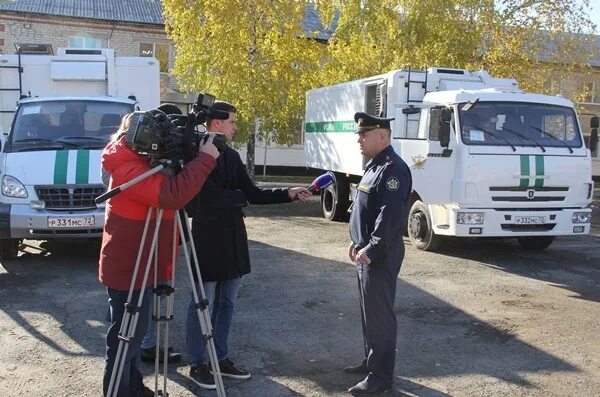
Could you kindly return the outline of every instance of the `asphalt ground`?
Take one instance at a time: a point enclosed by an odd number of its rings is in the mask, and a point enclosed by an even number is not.
[[[385,396],[597,396],[600,389],[600,303],[600,203],[595,199],[592,235],[560,238],[547,250],[539,253],[522,250],[513,240],[455,240],[441,253],[417,252],[406,240],[407,253],[398,281],[395,309],[398,315],[398,336],[394,390]],[[345,390],[361,378],[342,373],[343,366],[361,361],[361,336],[355,273],[346,256],[348,224],[322,220],[317,197],[308,203],[248,207],[246,213],[253,272],[243,279],[230,340],[231,358],[254,374],[249,381],[225,379],[227,396],[346,396]],[[90,242],[74,241],[59,243],[28,243],[19,259],[0,263],[0,394],[14,396],[99,396],[101,392],[107,303],[105,290],[97,281],[97,246]],[[171,396],[213,396],[217,393],[200,389],[187,378],[184,325],[190,290],[188,276],[180,260],[177,270],[175,316],[171,328],[171,343],[184,354],[184,362],[170,366],[168,389]],[[154,387],[153,366],[143,363],[146,385]]]

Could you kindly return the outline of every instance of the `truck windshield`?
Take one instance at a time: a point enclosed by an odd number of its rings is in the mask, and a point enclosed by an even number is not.
[[[49,149],[63,148],[72,149],[72,147],[94,149],[104,147],[112,134],[116,132],[124,115],[133,111],[132,105],[126,103],[97,101],[75,100],[66,100],[64,101],[48,101],[25,103],[20,106],[16,114],[13,128],[10,134],[7,150],[15,151],[43,149],[45,146]]]
[[[581,135],[576,120],[576,114],[572,108],[553,105],[515,102],[485,102],[479,101],[466,110],[462,110],[463,106],[459,104],[459,119],[462,141],[468,145],[509,146],[537,146],[543,149],[547,147],[565,147],[570,151],[574,148],[582,147]]]

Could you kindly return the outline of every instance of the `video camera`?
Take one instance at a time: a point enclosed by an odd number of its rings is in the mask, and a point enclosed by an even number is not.
[[[168,159],[178,163],[181,159],[187,163],[197,155],[200,147],[200,142],[204,143],[208,138],[208,133],[196,131],[196,126],[205,123],[207,119],[226,119],[230,116],[228,112],[211,109],[216,97],[208,94],[198,94],[196,99],[187,115],[175,114],[167,114],[158,109],[154,109],[146,111],[136,111],[131,114],[128,128],[126,132],[126,142],[136,153],[147,156],[152,160]],[[221,153],[225,149],[226,143],[223,134],[217,134],[214,138],[213,143]]]

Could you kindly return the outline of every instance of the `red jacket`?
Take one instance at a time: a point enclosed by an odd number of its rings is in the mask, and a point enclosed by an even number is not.
[[[137,256],[149,207],[164,209],[158,240],[158,280],[171,280],[173,251],[174,210],[182,208],[200,191],[204,183],[216,164],[216,160],[208,154],[201,153],[191,161],[176,175],[171,176],[159,172],[135,184],[109,199],[106,205],[106,216],[99,262],[99,281],[109,288],[124,291],[129,290]],[[117,141],[109,143],[102,153],[102,167],[111,174],[110,188],[118,186],[151,169],[148,159],[135,153],[125,145],[125,137]],[[154,230],[156,210],[153,211],[135,284],[135,289],[141,289],[146,264]],[[145,287],[153,284],[154,277],[151,270]]]

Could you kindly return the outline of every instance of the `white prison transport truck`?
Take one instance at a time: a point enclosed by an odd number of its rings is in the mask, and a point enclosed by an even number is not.
[[[95,204],[94,199],[106,190],[101,180],[100,159],[102,149],[119,126],[122,116],[138,108],[149,109],[159,105],[159,66],[155,58],[115,56],[114,49],[58,49],[57,54],[32,54],[27,51],[45,46],[19,47],[17,54],[0,55],[0,132],[1,155],[0,160],[0,259],[16,258],[21,239],[94,238],[101,236],[104,220],[104,205]]]
[[[527,93],[520,90],[515,80],[494,78],[484,71],[474,72],[457,69],[430,68],[426,71],[397,70],[381,75],[312,90],[307,93],[305,121],[305,150],[307,166],[333,172],[336,182],[322,193],[322,207],[326,218],[336,220],[345,218],[367,159],[360,155],[353,116],[356,111],[396,118],[391,123],[393,147],[410,167],[413,185],[408,222],[408,236],[415,247],[424,250],[437,249],[444,236],[469,237],[515,237],[527,249],[543,249],[549,246],[556,236],[589,234],[593,188],[590,151],[585,146],[572,102],[564,98]],[[592,145],[597,143],[597,130],[593,131]],[[593,118],[592,127],[598,127],[598,118]]]

